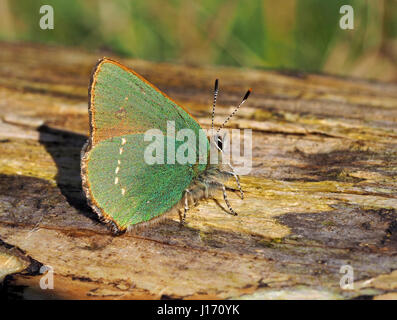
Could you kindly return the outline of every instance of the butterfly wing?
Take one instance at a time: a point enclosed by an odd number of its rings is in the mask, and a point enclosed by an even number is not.
[[[131,70],[109,59],[104,59],[99,62],[93,73],[90,91],[90,138],[82,154],[82,172],[83,188],[90,203],[96,213],[115,225],[118,230],[123,230],[132,225],[149,221],[172,208],[181,198],[184,191],[201,171],[205,170],[205,164],[148,164],[144,153],[150,142],[145,141],[144,134],[148,129],[157,129],[167,136],[167,121],[175,121],[175,131],[190,128],[198,138],[203,131],[197,122],[183,109],[164,94]],[[164,138],[164,149],[167,153],[167,142],[175,138]],[[204,157],[208,152],[209,145],[206,139]],[[175,150],[183,143],[175,140]],[[194,147],[198,147],[198,142],[194,142]]]
[[[202,129],[196,120],[185,110],[166,95],[132,70],[110,59],[104,58],[99,62],[94,70],[91,82],[90,93],[90,107],[89,107],[91,127],[91,137],[93,146],[98,142],[115,136],[119,136],[124,134],[143,133],[152,128],[156,128],[166,134],[167,125],[167,121],[175,121],[175,128],[177,131],[188,127],[198,135]]]
[[[148,221],[171,209],[181,198],[184,190],[188,187],[195,175],[194,165],[170,164],[147,164],[144,160],[144,153],[149,143],[143,140],[143,134],[131,134],[117,137],[100,142],[87,156],[87,180],[93,205],[98,208],[122,230],[132,225]],[[181,142],[175,141],[177,147]]]

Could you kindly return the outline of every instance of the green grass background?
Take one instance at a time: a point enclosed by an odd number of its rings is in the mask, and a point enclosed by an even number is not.
[[[397,0],[201,0],[116,0],[50,0],[42,1],[0,0],[0,40],[38,42],[80,47],[95,51],[105,49],[121,55],[149,60],[174,62],[195,65],[227,65],[257,68],[290,69],[313,72],[326,72],[340,75],[379,79],[389,81],[397,81]],[[39,7],[45,4],[53,5],[55,13],[55,30],[41,30],[39,26]],[[340,8],[345,3],[354,7],[355,30],[343,30],[339,28]]]

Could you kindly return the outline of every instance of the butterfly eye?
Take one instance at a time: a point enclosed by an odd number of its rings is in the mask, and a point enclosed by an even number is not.
[[[223,147],[223,142],[221,137],[217,137],[216,140],[217,145],[220,150],[222,151]]]

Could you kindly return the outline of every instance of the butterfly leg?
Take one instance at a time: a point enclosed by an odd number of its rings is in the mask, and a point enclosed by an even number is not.
[[[188,201],[188,195],[190,192],[189,188],[188,190],[187,188],[185,191],[185,203],[183,215],[182,218],[180,215],[180,224],[183,225],[185,224],[186,216],[187,211],[189,210]]]
[[[233,175],[235,177],[236,183],[240,192],[240,196],[243,201],[244,197],[244,193],[241,187],[240,183],[239,178],[235,173],[234,171],[230,172],[227,172]]]
[[[227,206],[229,210],[231,215],[237,216],[238,214],[234,211],[229,202],[227,198],[226,189],[225,185],[222,185],[223,195],[223,197]]]
[[[244,197],[244,193],[241,187],[239,178],[237,174],[235,173],[234,169],[230,163],[228,163],[226,164],[230,167],[231,171],[224,171],[228,174],[234,176],[237,185],[240,192],[240,196],[243,201]]]

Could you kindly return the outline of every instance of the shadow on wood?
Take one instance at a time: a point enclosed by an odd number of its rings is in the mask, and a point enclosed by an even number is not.
[[[88,217],[99,223],[97,216],[88,205],[83,192],[82,188],[80,172],[80,153],[83,146],[87,142],[87,137],[70,131],[51,128],[45,125],[43,125],[38,128],[40,135],[39,142],[44,145],[47,151],[52,157],[57,167],[56,183],[59,189],[70,205],[78,210]],[[48,141],[46,137],[48,133],[57,137],[57,141]]]

